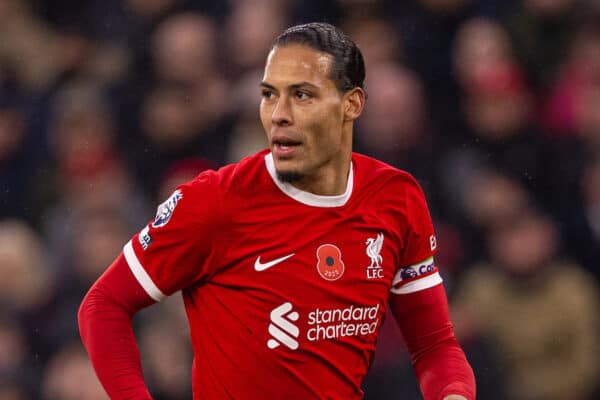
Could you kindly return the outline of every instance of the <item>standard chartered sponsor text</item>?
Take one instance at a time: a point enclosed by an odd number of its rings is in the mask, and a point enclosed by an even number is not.
[[[371,334],[375,332],[379,323],[379,304],[372,306],[356,306],[352,305],[343,309],[328,309],[322,310],[318,308],[308,314],[308,322],[309,328],[307,332],[307,340],[314,341],[326,339],[333,339],[341,337],[365,335]]]

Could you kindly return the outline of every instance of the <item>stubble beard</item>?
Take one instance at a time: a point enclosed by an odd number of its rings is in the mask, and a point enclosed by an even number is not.
[[[277,174],[277,178],[282,182],[287,183],[291,183],[296,182],[301,180],[304,176],[302,173],[294,171],[280,172],[278,170]]]

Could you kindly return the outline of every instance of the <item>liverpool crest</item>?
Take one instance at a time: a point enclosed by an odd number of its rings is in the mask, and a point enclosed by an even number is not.
[[[366,241],[366,250],[367,256],[372,260],[366,271],[368,279],[372,279],[383,278],[383,269],[382,265],[383,259],[380,253],[382,249],[384,239],[384,235],[380,231],[376,238],[368,238]]]

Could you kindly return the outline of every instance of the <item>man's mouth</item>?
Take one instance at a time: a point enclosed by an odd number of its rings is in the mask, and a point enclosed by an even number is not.
[[[282,157],[291,156],[294,151],[301,145],[301,142],[285,138],[278,138],[273,140],[273,150],[276,156]]]
[[[274,138],[273,143],[275,146],[284,147],[288,147],[297,146],[301,144],[302,143],[298,141],[294,141],[290,139],[275,139]]]
[[[300,144],[287,144],[275,143],[275,146],[281,149],[282,150],[286,150],[296,146]]]

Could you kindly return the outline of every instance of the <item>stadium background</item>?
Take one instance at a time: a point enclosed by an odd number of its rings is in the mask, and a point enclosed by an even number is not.
[[[263,62],[272,37],[288,25],[316,20],[336,23],[353,36],[365,54],[369,100],[355,132],[356,149],[412,172],[423,186],[430,204],[439,242],[438,261],[449,293],[457,334],[476,372],[480,399],[587,400],[600,398],[598,287],[600,251],[600,2],[572,0],[261,0],[197,1],[175,0],[1,0],[0,15],[0,399],[104,399],[78,338],[75,314],[83,294],[130,237],[153,216],[154,208],[177,184],[203,170],[235,161],[265,146],[257,111]],[[147,381],[157,399],[190,399],[190,360],[185,319],[178,296],[141,313],[135,320]],[[419,395],[397,328],[388,322],[383,328],[374,365],[364,384],[367,399],[419,399]]]

